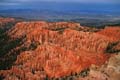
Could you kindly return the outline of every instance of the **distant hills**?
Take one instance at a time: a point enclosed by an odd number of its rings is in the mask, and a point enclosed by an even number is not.
[[[119,25],[120,23],[120,10],[118,9],[120,6],[118,5],[114,5],[98,4],[88,4],[72,3],[41,3],[37,3],[39,4],[31,5],[26,5],[5,7],[1,7],[0,12],[0,16],[9,17],[23,18],[29,20],[43,20],[55,22],[58,21],[72,21],[81,23],[81,25],[88,26],[99,27],[107,25]]]
[[[19,18],[23,18],[27,20],[42,20],[51,21],[49,22],[54,21],[52,22],[59,21],[72,21],[81,23],[81,25],[88,26],[99,27],[107,25],[112,25],[110,24],[115,25],[120,24],[120,16],[116,15],[114,15],[101,14],[93,13],[95,14],[84,12],[80,12],[82,13],[77,12],[73,13],[75,12],[69,12],[49,10],[39,10],[35,9],[37,10],[33,9],[10,9],[6,10],[0,10],[0,15],[6,17],[12,17]]]

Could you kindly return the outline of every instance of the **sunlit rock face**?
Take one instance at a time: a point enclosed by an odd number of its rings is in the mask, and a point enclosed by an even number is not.
[[[9,29],[11,25],[15,22],[15,19],[13,18],[6,18],[0,17],[0,29]]]
[[[40,78],[43,78],[37,75],[39,74],[35,73],[35,72],[39,71],[40,73],[41,76],[43,71],[44,74],[44,79],[46,74],[47,75],[51,78],[53,77],[57,78],[71,75],[72,74],[78,73],[79,75],[80,71],[81,71],[87,68],[92,64],[98,65],[98,66],[104,63],[108,59],[108,55],[102,53],[100,54],[87,52],[83,50],[80,50],[79,53],[74,52],[70,50],[65,50],[65,49],[58,46],[52,45],[41,45],[43,46],[38,46],[38,48],[37,49],[33,51],[29,51],[23,52],[18,56],[14,66],[10,70],[9,69],[10,73],[6,73],[10,76],[12,73],[14,77],[18,75],[20,78],[29,79],[27,76],[27,73],[30,73],[29,77],[36,75]],[[24,74],[26,76],[21,76]],[[17,70],[19,71],[14,71]]]
[[[95,65],[90,67],[90,70],[89,75],[84,78],[78,77],[77,80],[107,80],[105,79],[110,80],[119,80],[120,78],[119,74],[120,76],[120,54],[116,54],[118,55],[114,55],[109,58],[108,62],[100,67],[95,66]]]
[[[62,34],[57,31],[45,30],[43,29],[41,30],[37,29],[39,30],[34,30],[27,35],[26,36],[25,40],[26,42],[25,44],[27,45],[33,43],[42,44],[46,43],[49,44],[53,44],[61,46],[59,47],[64,47],[66,49],[76,51],[82,49],[87,51],[101,53],[99,52],[104,52],[107,46],[111,41],[110,42],[109,38],[105,37],[105,36],[89,32],[85,32],[73,30],[64,30]]]
[[[111,40],[116,41],[120,41],[120,26],[112,26],[114,27],[110,26],[107,26],[106,28],[98,32],[98,33],[106,36],[110,38]]]
[[[104,52],[104,51],[106,48],[109,42],[111,42],[111,40],[105,36],[103,35],[98,34],[91,32],[86,32],[73,30],[77,28],[82,29],[80,28],[84,29],[84,27],[82,27],[76,23],[63,22],[53,23],[49,23],[41,21],[39,22],[21,22],[16,24],[15,27],[14,27],[9,31],[9,35],[13,38],[19,38],[23,36],[26,36],[26,38],[25,38],[30,45],[32,41],[33,42],[38,42],[40,44],[45,43],[43,42],[48,43],[53,43],[61,46],[62,47],[66,47],[64,48],[75,50],[80,49],[84,49],[88,51],[95,52]],[[62,28],[63,28],[65,29],[61,31]],[[91,47],[92,46],[94,47]]]
[[[88,69],[93,65],[101,67],[101,65],[102,65],[106,64],[110,57],[114,55],[110,54],[112,49],[112,53],[118,53],[120,48],[119,30],[120,28],[118,27],[109,27],[100,30],[94,29],[98,31],[92,31],[93,29],[87,27],[80,26],[80,24],[71,22],[54,22],[36,21],[32,21],[30,22],[19,22],[5,33],[9,36],[9,39],[13,41],[18,40],[20,40],[16,42],[20,44],[17,45],[12,43],[10,43],[9,47],[12,45],[12,47],[8,53],[2,57],[0,57],[0,59],[4,64],[5,60],[9,62],[7,63],[10,67],[5,70],[0,69],[0,78],[4,78],[6,80],[39,80],[60,79],[68,79],[72,78],[74,80],[78,79],[83,80],[87,79],[85,78],[79,78],[82,71]],[[88,77],[93,75],[97,73],[98,75],[103,76],[105,76],[99,72],[90,70],[91,71]],[[8,48],[5,48],[5,50],[8,49]],[[96,77],[97,75],[93,76]]]
[[[55,30],[59,30],[69,28],[74,29],[79,28],[83,28],[79,25],[81,24],[70,22],[51,22],[53,23],[42,21],[34,21],[36,22],[32,21],[34,22],[20,22],[15,25],[15,27],[14,27],[8,32],[10,36],[11,35],[13,37],[17,38],[25,35],[26,34],[30,33],[31,32],[33,31],[31,30],[44,29]]]
[[[0,17],[0,25],[3,25],[9,22],[12,22],[16,20],[13,18],[4,18]]]

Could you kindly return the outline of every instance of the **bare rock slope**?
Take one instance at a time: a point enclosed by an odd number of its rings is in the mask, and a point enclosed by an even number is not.
[[[31,22],[19,22],[17,23],[4,33],[7,37],[8,40],[3,40],[2,42],[3,36],[1,38],[1,43],[4,42],[3,49],[1,46],[0,53],[0,79],[9,80],[49,80],[53,79],[84,80],[90,79],[92,80],[96,79],[99,80],[106,80],[106,78],[112,80],[112,79],[117,80],[119,79],[112,77],[110,77],[102,73],[102,70],[105,69],[107,73],[108,66],[111,65],[111,58],[117,54],[119,53],[120,49],[120,27],[107,27],[107,28],[95,31],[92,31],[93,29],[86,27],[80,26],[80,24],[72,22],[53,22],[37,21],[33,21]],[[98,71],[93,70],[93,68],[90,68],[94,65],[98,67]],[[6,19],[2,18],[0,22],[2,25]],[[16,19],[10,19],[10,23],[15,20]],[[107,65],[107,67],[102,68],[102,66],[104,66]],[[114,65],[114,61],[113,60],[112,65]],[[116,68],[120,67],[119,66],[118,64]],[[115,75],[119,75],[116,72]],[[2,53],[1,51],[6,51]],[[107,75],[113,75],[111,74],[113,73],[109,74]],[[98,74],[99,75],[94,75],[94,74]],[[95,78],[93,79],[93,77],[97,77]],[[118,60],[119,62],[119,57]],[[99,77],[102,76],[101,78]]]

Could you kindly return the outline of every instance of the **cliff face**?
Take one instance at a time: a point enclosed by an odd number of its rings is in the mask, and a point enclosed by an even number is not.
[[[21,80],[19,79],[26,80],[42,80],[56,78],[68,79],[71,75],[72,76],[73,80],[80,76],[82,71],[90,68],[91,65],[101,66],[102,65],[112,56],[110,51],[112,50],[112,53],[118,53],[120,48],[119,43],[120,39],[119,38],[119,27],[109,27],[102,30],[92,31],[93,29],[87,27],[83,27],[79,25],[81,24],[70,22],[52,22],[39,21],[35,21],[31,22],[19,22],[5,33],[9,36],[10,41],[6,43],[11,44],[7,46],[14,46],[11,48],[3,48],[3,50],[9,49],[7,50],[10,50],[3,55],[5,56],[0,57],[0,61],[3,63],[0,63],[2,66],[6,67],[7,70],[2,70],[2,68],[1,67],[0,74],[1,78],[5,78],[5,80],[11,80],[15,79]],[[6,61],[9,66],[9,67],[4,66]],[[14,45],[12,44],[15,43]]]
[[[120,26],[108,26],[103,30],[99,31],[98,34],[101,34],[106,36],[109,37],[109,38],[114,40],[115,41],[119,41],[120,39]]]
[[[0,17],[0,25],[2,25],[6,24],[10,22],[14,22],[16,20],[13,18],[4,18]]]
[[[9,29],[12,24],[15,23],[15,19],[13,18],[4,18],[0,17],[0,29],[6,30],[4,29]]]
[[[81,26],[77,23],[62,22],[54,23],[49,23],[42,21],[38,22],[21,22],[16,24],[12,29],[8,31],[9,36],[12,38],[20,38],[24,36],[25,36],[23,43],[27,45],[25,46],[27,46],[33,43],[42,44],[46,43],[50,43],[58,45],[65,48],[65,49],[69,48],[67,49],[76,50],[83,49],[87,51],[96,52],[104,52],[104,51],[109,43],[113,41],[111,40],[106,36],[99,34],[98,34],[91,32],[84,32],[80,30],[81,28],[82,30],[87,29]],[[79,31],[75,30],[78,29],[81,31]],[[92,46],[94,47],[91,47]]]
[[[28,79],[45,79],[47,74],[49,78],[55,77],[56,78],[57,78],[65,76],[68,76],[72,74],[78,74],[83,70],[87,68],[92,64],[100,65],[104,63],[108,58],[108,56],[104,54],[90,53],[83,50],[79,51],[79,53],[76,53],[70,50],[65,50],[65,49],[58,46],[52,45],[41,45],[43,46],[38,46],[38,48],[33,51],[22,52],[17,58],[15,64],[10,71],[10,73],[7,73],[9,77],[12,77],[11,74],[19,75],[21,79],[25,80],[25,79],[29,80]],[[38,75],[40,75],[45,75],[42,77]],[[14,75],[13,77],[15,77]]]
[[[15,25],[16,26],[12,28],[8,33],[13,37],[18,38],[16,37],[24,36],[24,35],[29,33],[33,31],[31,30],[43,29],[52,30],[56,31],[54,30],[62,30],[68,28],[74,29],[81,28],[83,28],[79,25],[81,24],[70,22],[51,22],[53,23],[42,21],[36,21],[34,22],[20,22]]]

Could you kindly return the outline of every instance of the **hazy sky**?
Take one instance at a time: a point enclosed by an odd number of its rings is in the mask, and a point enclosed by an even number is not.
[[[120,4],[120,0],[0,0],[0,5],[10,5],[14,4],[12,5],[23,4],[27,4],[31,3],[35,4],[34,3],[43,1],[46,2],[44,1],[51,2],[74,2],[87,3],[100,3],[113,4],[117,4],[115,3]]]
[[[108,5],[108,7],[106,5],[112,4],[110,7],[112,6],[116,8],[110,10],[115,10],[114,9],[119,11],[120,0],[0,0],[0,9],[4,9],[15,8],[27,8],[36,7],[34,8],[39,7],[40,7],[40,6],[44,8],[45,7],[50,8],[48,7],[56,8],[54,7],[59,8],[57,7],[61,8],[59,7],[66,8],[66,7],[70,8],[70,7],[75,9],[78,8],[83,7],[84,8],[85,6],[86,9],[90,7],[93,6],[93,8],[97,8],[95,7],[98,6],[100,4],[101,9],[105,9],[106,7],[109,8],[110,9]],[[84,4],[83,3],[86,5],[82,6],[80,5],[82,4],[76,4],[78,5],[74,4],[73,6],[73,2],[76,3],[80,3]],[[62,3],[68,3],[72,4],[68,6],[65,6],[67,5]],[[103,8],[102,6],[104,3],[105,7]],[[54,1],[56,3],[53,4]],[[61,1],[62,4],[60,4]],[[52,3],[50,3],[51,1]],[[94,3],[94,6],[93,5]],[[89,4],[89,7],[88,6]]]
[[[54,10],[61,11],[77,11],[75,12],[80,11],[78,12],[84,11],[82,12],[87,11],[92,11],[90,12],[98,11],[105,12],[103,11],[113,12],[117,13],[120,12],[120,0],[0,0],[0,10],[17,9],[37,9],[42,10],[42,9],[54,11]]]

